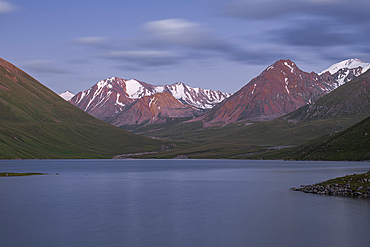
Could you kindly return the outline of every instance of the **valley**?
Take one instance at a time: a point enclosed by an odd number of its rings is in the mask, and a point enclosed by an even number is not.
[[[341,135],[340,144],[348,142],[345,138],[352,138],[347,129],[370,115],[369,98],[370,72],[366,72],[369,65],[355,59],[350,59],[332,66],[319,74],[303,72],[291,60],[280,60],[268,67],[258,76],[232,95],[207,89],[192,88],[182,83],[176,83],[172,85],[156,86],[133,79],[128,80],[115,77],[100,81],[89,89],[74,95],[69,92],[63,95],[70,98],[71,104],[62,99],[24,72],[1,59],[1,119],[1,158],[111,158],[115,156],[123,158],[184,158],[275,159],[345,159],[360,160],[367,159],[366,154],[340,155],[329,156],[309,155],[312,145],[319,147],[324,137]]]

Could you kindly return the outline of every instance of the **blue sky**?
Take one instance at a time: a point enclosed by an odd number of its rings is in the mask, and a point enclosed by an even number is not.
[[[14,64],[27,72],[51,89],[58,93],[69,90],[75,93],[87,89],[98,81],[109,77],[116,76],[127,79],[134,78],[155,85],[171,84],[179,81],[194,87],[208,88],[233,93],[239,89],[277,60],[282,59],[292,59],[302,70],[319,72],[335,63],[348,58],[358,58],[365,62],[370,62],[370,16],[368,12],[370,8],[370,1],[366,0],[210,0],[169,1],[165,0],[150,1],[94,0],[65,0],[61,1],[39,0],[0,0],[0,57]]]

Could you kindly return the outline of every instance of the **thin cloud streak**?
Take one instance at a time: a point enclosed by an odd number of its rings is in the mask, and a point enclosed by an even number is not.
[[[352,0],[325,0],[327,1],[309,0],[300,1],[292,0],[237,0],[225,5],[225,13],[230,16],[235,17],[253,19],[274,19],[286,16],[298,15],[319,16],[329,17],[348,22],[360,24],[370,20],[370,16],[367,12],[370,7],[370,1]]]
[[[108,39],[107,37],[97,37],[99,36],[94,37],[90,36],[91,37],[83,37],[72,40],[72,42],[77,43],[75,44],[88,45],[100,45],[105,43],[109,40]]]
[[[179,57],[167,51],[145,50],[133,50],[129,51],[110,51],[105,54],[106,58],[119,61],[120,63],[129,64],[132,68],[134,64],[140,67],[158,67],[176,64],[184,58]]]
[[[70,73],[66,70],[60,69],[60,67],[54,64],[54,62],[50,60],[33,60],[31,61],[25,62],[24,65],[25,68],[30,70],[33,72],[41,74],[65,74]]]

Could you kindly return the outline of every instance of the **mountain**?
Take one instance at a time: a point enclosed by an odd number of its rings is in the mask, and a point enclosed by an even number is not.
[[[295,63],[289,60],[279,60],[267,68],[259,75],[230,97],[216,106],[206,114],[194,120],[203,120],[206,125],[221,123],[230,123],[242,120],[269,120],[293,111],[304,105],[311,103],[337,87],[337,83],[329,73],[325,73],[321,76],[313,72],[310,73],[304,72],[297,67]]]
[[[17,158],[109,158],[115,155],[129,153],[133,153],[160,149],[163,142],[149,138],[132,134],[95,118],[69,103],[20,69],[1,58],[0,60],[0,158],[12,159]]]
[[[203,114],[204,110],[212,107],[221,101],[230,96],[230,94],[204,89],[190,87],[180,82],[172,85],[158,86],[154,86],[144,82],[133,79],[127,80],[116,77],[113,77],[100,81],[90,88],[75,95],[70,102],[88,113],[100,119],[114,124],[118,126],[123,125],[131,125],[140,124],[144,122],[151,123],[161,121],[160,118],[167,117],[194,117]]]
[[[363,118],[370,115],[370,70],[354,79],[314,102],[301,108],[296,111],[284,116],[284,119],[295,122],[304,121],[309,121],[332,118],[347,117],[361,117]]]
[[[64,92],[58,95],[67,101],[69,101],[75,94],[67,90],[67,91]]]
[[[350,59],[342,61],[338,63],[334,64],[327,69],[322,71],[319,75],[323,75],[323,74],[327,73],[331,74],[334,78],[334,80],[338,82],[338,86],[342,85],[347,82],[364,73],[370,68],[370,63],[365,63],[360,60],[356,58],[354,59]]]

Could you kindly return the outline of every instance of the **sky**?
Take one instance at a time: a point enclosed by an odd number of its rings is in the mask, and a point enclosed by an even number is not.
[[[120,0],[64,0],[60,1],[40,0],[0,0],[0,57],[19,67],[57,93],[69,90],[75,93],[89,88],[98,81],[115,76],[126,79],[134,78],[154,85],[172,84],[180,81],[192,87],[198,87],[234,93],[269,66],[279,59],[291,59],[301,70],[320,72],[333,64],[349,58],[357,58],[365,62],[370,62],[370,0],[178,0],[138,0],[134,1]]]

